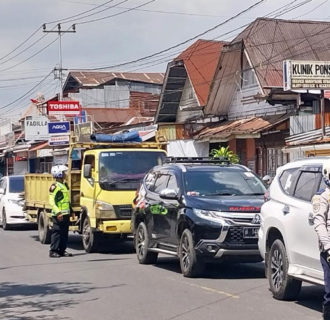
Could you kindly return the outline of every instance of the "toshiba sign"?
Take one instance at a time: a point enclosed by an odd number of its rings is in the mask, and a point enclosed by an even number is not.
[[[48,115],[59,115],[72,116],[76,116],[81,114],[81,107],[79,101],[48,101],[47,104]]]

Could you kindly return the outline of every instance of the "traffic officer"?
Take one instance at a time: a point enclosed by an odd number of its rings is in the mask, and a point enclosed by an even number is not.
[[[65,166],[61,165],[52,166],[51,173],[56,180],[56,182],[51,185],[49,191],[49,202],[51,206],[52,210],[51,217],[53,224],[50,249],[49,256],[52,257],[72,256],[72,254],[66,251],[68,239],[68,235],[70,215],[70,210],[69,193],[68,186],[64,182],[66,171],[69,169]]]
[[[326,190],[320,190],[312,199],[314,222],[314,227],[318,237],[319,241],[320,255],[320,259],[324,273],[324,278],[325,290],[323,306],[323,319],[330,320],[330,213],[329,209],[330,195],[330,160],[327,160],[322,169],[323,178],[326,185]]]

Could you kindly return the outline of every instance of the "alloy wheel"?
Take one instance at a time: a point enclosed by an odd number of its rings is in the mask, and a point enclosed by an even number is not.
[[[278,249],[275,249],[271,258],[271,276],[273,284],[276,290],[280,290],[281,287],[283,283],[284,278],[283,269],[283,259],[282,255]]]
[[[140,257],[142,257],[144,255],[145,247],[145,233],[143,228],[141,226],[138,230],[137,234],[136,247],[137,252]]]
[[[189,267],[191,262],[189,261],[191,260],[190,255],[190,250],[189,241],[187,237],[188,236],[184,236],[184,237],[182,240],[181,248],[182,260],[183,267],[186,271]]]

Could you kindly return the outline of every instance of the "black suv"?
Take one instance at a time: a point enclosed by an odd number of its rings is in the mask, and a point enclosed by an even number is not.
[[[189,277],[196,276],[202,272],[205,262],[212,262],[222,259],[230,258],[242,262],[256,262],[262,260],[258,250],[257,240],[260,221],[256,220],[257,215],[263,202],[265,188],[262,182],[251,170],[244,166],[231,164],[225,160],[215,160],[200,158],[171,158],[167,163],[153,168],[144,178],[134,201],[132,219],[132,225],[138,261],[142,264],[151,264],[156,263],[159,253],[174,255],[179,257],[181,269],[184,276]]]

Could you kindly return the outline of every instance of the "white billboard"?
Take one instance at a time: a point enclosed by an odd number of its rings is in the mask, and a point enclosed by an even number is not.
[[[25,140],[47,140],[49,139],[48,128],[48,123],[49,121],[47,117],[43,116],[35,116],[33,117],[29,117],[25,118],[24,124],[25,132]]]
[[[300,90],[302,89],[309,90],[322,89],[320,90],[330,89],[330,61],[314,61],[292,60],[287,60],[283,62],[283,86],[284,90]]]

